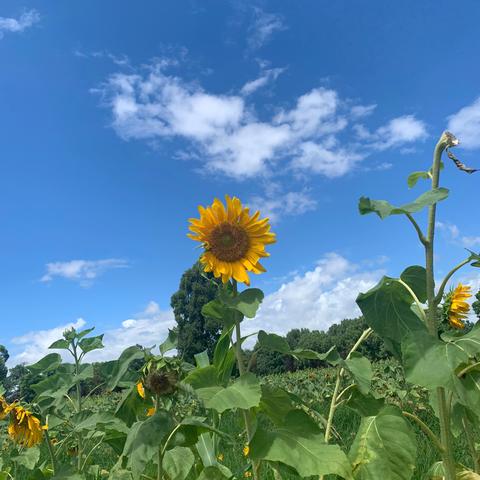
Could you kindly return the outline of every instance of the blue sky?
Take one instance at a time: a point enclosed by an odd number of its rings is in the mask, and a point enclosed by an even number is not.
[[[463,143],[456,153],[468,164],[480,165],[480,67],[478,63],[480,6],[476,0],[453,1],[395,2],[373,1],[143,1],[140,5],[116,0],[69,2],[3,0],[0,10],[0,133],[2,149],[0,160],[0,242],[2,335],[0,341],[11,349],[14,361],[32,361],[42,354],[48,342],[70,324],[95,326],[107,335],[108,347],[101,358],[112,356],[131,343],[155,343],[173,323],[168,303],[183,271],[194,262],[199,252],[186,236],[188,218],[196,215],[196,207],[228,193],[271,216],[278,238],[265,265],[269,272],[253,281],[269,295],[258,319],[247,326],[252,330],[259,326],[282,333],[295,326],[323,328],[357,312],[353,301],[358,291],[367,289],[385,272],[395,276],[406,266],[423,260],[414,235],[404,220],[358,216],[357,199],[364,194],[402,204],[423,192],[424,184],[408,192],[405,179],[412,170],[428,169],[434,144],[444,128],[451,128]],[[440,208],[438,276],[463,257],[462,247],[480,250],[480,231],[477,210],[480,177],[463,175],[447,163],[442,184],[452,189],[451,199]],[[478,277],[466,271],[467,279],[478,286]]]

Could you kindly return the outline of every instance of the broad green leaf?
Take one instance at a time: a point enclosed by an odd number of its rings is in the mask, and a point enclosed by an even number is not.
[[[359,210],[362,215],[371,213],[375,213],[382,219],[392,215],[407,214],[412,214],[420,211],[425,208],[435,204],[447,198],[449,193],[449,190],[445,188],[437,188],[426,192],[420,196],[414,201],[399,207],[395,207],[385,200],[372,200],[366,197],[361,197],[359,204]]]
[[[158,453],[160,444],[164,438],[172,429],[174,425],[173,420],[169,412],[161,410],[156,412],[153,416],[144,421],[133,424],[127,437],[122,457],[127,457],[127,467],[131,468],[132,472],[136,475],[143,473],[148,462],[152,460]]]
[[[217,370],[220,383],[224,386],[230,380],[235,363],[235,351],[233,346],[230,346],[233,327],[226,328],[217,342],[214,353],[213,364]]]
[[[163,458],[163,468],[171,480],[185,480],[194,464],[195,459],[194,455],[190,449],[185,447],[177,447],[166,451]]]
[[[415,265],[407,268],[403,272],[400,277],[413,291],[418,299],[421,303],[425,303],[427,300],[427,291],[426,284],[427,280],[426,270],[424,267]]]
[[[377,415],[381,411],[385,404],[384,398],[376,398],[373,394],[363,395],[359,390],[357,386],[356,386],[350,390],[348,395],[346,405],[350,408],[358,413],[361,417],[373,416]]]
[[[288,343],[285,338],[276,334],[270,333],[270,334],[262,330],[260,330],[258,334],[258,342],[260,347],[273,351],[285,354],[291,354],[291,349]]]
[[[194,356],[196,363],[197,367],[200,368],[208,367],[210,364],[210,362],[207,350],[203,351],[203,352],[195,354]]]
[[[103,341],[103,334],[94,337],[82,338],[79,343],[79,346],[84,353],[87,353],[94,350],[104,348]]]
[[[259,405],[261,398],[261,389],[260,384],[256,376],[251,373],[246,373],[238,378],[235,382],[226,388],[222,388],[214,393],[209,399],[205,400],[205,407],[214,409],[220,413],[230,409],[234,409],[238,408],[246,410]],[[202,394],[198,391],[199,395]]]
[[[470,254],[469,260],[472,262],[471,265],[471,266],[476,267],[480,267],[480,254],[478,254],[472,251],[468,250]]]
[[[361,393],[366,394],[370,391],[373,374],[372,366],[369,360],[357,352],[353,352],[350,357],[351,358],[345,360],[344,364],[346,368],[352,375]]]
[[[166,339],[160,346],[160,351],[162,355],[176,348],[177,348],[178,340],[178,334],[176,330],[170,330],[169,328],[169,333]]]
[[[415,467],[416,453],[416,437],[410,426],[396,407],[386,406],[377,415],[363,418],[349,454],[353,467],[354,477],[358,480],[382,479],[395,480],[409,480],[412,476]]]
[[[200,368],[196,368],[190,372],[184,381],[191,386],[196,390],[204,388],[215,387],[220,387],[217,369],[212,365],[206,367]]]
[[[112,374],[109,381],[107,385],[107,389],[111,390],[115,389],[126,373],[131,363],[135,360],[144,358],[144,354],[143,349],[138,346],[132,346],[124,350],[117,361],[113,369]]]
[[[69,347],[71,343],[64,339],[60,339],[56,341],[49,346],[49,349],[63,349],[68,350]]]
[[[229,328],[239,322],[243,319],[243,315],[239,311],[229,308],[226,304],[219,300],[213,300],[208,303],[202,307],[202,315],[207,318],[213,318],[222,321],[225,327]]]
[[[108,412],[98,412],[90,415],[80,422],[77,422],[73,430],[78,432],[83,430],[90,431],[98,431],[115,430],[127,435],[129,431],[128,426],[119,418]]]
[[[293,403],[290,395],[284,390],[278,387],[266,384],[261,386],[262,394],[259,409],[264,413],[277,425],[283,423],[286,416],[293,408]]]
[[[466,469],[459,469],[457,472],[456,476],[456,480],[480,480],[480,475],[470,470]]]
[[[418,182],[421,178],[426,180],[430,178],[431,178],[430,173],[426,171],[415,171],[410,174],[407,180],[408,186],[409,188],[413,188]]]
[[[95,330],[95,327],[92,327],[79,332],[77,332],[77,339],[79,339],[79,340],[91,333],[91,332]]]
[[[52,353],[47,355],[40,360],[36,363],[27,367],[34,374],[51,372],[55,370],[59,367],[62,362],[61,356],[57,353]]]
[[[235,296],[233,296],[224,289],[219,291],[219,300],[223,302],[226,306],[239,312],[249,318],[254,318],[260,305],[263,300],[264,296],[263,292],[259,289],[254,288],[250,288],[241,292]]]
[[[368,325],[384,340],[395,355],[400,358],[400,345],[404,337],[408,334],[412,334],[416,332],[427,332],[426,328],[424,324],[411,308],[413,301],[411,294],[396,279],[384,276],[376,286],[366,293],[360,294],[357,298],[357,302]]]
[[[350,464],[344,452],[336,445],[325,445],[323,434],[315,422],[303,410],[293,410],[287,415],[283,424],[273,431],[266,430],[259,426],[250,444],[250,459],[255,460],[264,460],[284,463],[295,469],[301,477],[335,474],[345,479],[353,479]]]
[[[462,349],[472,358],[476,357],[480,352],[480,322],[477,322],[474,326],[469,332],[465,334],[461,332],[447,333],[442,334],[442,340],[449,342],[453,342]]]
[[[230,475],[223,470],[229,470],[224,467],[219,465],[215,466],[211,466],[204,469],[202,471],[196,480],[223,480],[233,478],[230,471]]]
[[[216,455],[214,443],[212,436],[210,433],[207,432],[200,435],[196,447],[198,452],[204,466],[205,467],[215,467],[219,464]]]
[[[149,405],[139,395],[135,384],[125,390],[115,412],[115,416],[121,419],[126,425],[130,426],[144,416]]]
[[[328,351],[324,353],[320,353],[309,349],[294,349],[291,353],[294,357],[298,359],[317,360],[324,361],[334,366],[342,364],[343,360],[340,355],[335,345],[328,350]]]
[[[423,332],[416,332],[406,336],[402,344],[403,361],[405,372],[406,380],[413,384],[420,385],[428,389],[433,389],[437,387],[444,387],[450,390],[455,390],[459,383],[455,370],[459,366],[467,362],[469,357],[465,350],[460,347],[453,342],[445,342],[432,337],[429,333]]]
[[[22,466],[29,470],[33,470],[38,462],[40,458],[40,450],[38,447],[26,448],[20,455],[11,458],[12,462]]]

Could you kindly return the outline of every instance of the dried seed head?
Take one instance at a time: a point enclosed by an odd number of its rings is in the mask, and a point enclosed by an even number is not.
[[[148,374],[146,381],[146,385],[149,390],[154,393],[158,395],[163,396],[169,395],[175,392],[177,388],[177,383],[178,379],[176,373],[172,371],[168,372],[164,372],[155,370]]]

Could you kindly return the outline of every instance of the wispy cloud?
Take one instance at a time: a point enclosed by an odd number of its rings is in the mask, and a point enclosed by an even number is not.
[[[188,83],[167,71],[172,65],[167,61],[160,61],[134,73],[117,73],[109,77],[105,83],[94,91],[102,94],[104,105],[110,108],[113,120],[112,125],[118,135],[126,140],[135,139],[153,142],[163,138],[177,137],[189,142],[192,155],[202,159],[206,170],[219,172],[239,180],[255,176],[277,176],[293,169],[299,172],[320,174],[332,178],[341,176],[353,170],[358,163],[374,152],[400,146],[409,146],[426,137],[425,124],[413,115],[397,116],[372,132],[356,121],[371,113],[375,107],[358,105],[356,112],[350,101],[341,98],[338,92],[331,88],[317,87],[293,100],[293,107],[276,108],[276,113],[269,119],[259,119],[255,113],[257,107],[249,94],[269,80],[261,77],[252,83],[244,85],[239,94],[214,94],[207,92],[196,83]],[[267,76],[277,75],[278,71]]]
[[[471,249],[480,246],[480,236],[473,236],[463,235],[457,225],[447,222],[436,222],[436,227],[441,231],[442,231],[446,239],[449,241],[465,248]]]
[[[40,21],[40,15],[38,11],[33,9],[24,12],[17,18],[0,17],[0,39],[3,38],[4,34],[8,32],[11,33],[15,33],[22,32]]]
[[[307,212],[315,210],[317,206],[317,201],[306,191],[279,192],[276,188],[263,196],[254,196],[247,202],[252,210],[261,210],[262,214],[270,219],[274,223],[278,222],[283,216],[297,215],[301,215]]]
[[[275,32],[281,31],[286,29],[282,16],[274,13],[268,13],[259,8],[254,8],[253,13],[253,21],[248,30],[248,45],[251,50],[259,49],[269,41]]]
[[[253,80],[246,83],[241,89],[240,94],[246,96],[251,94],[263,87],[276,80],[280,74],[286,70],[283,68],[273,68],[264,70],[261,75],[257,78]]]
[[[413,115],[406,115],[394,118],[386,124],[382,126],[372,133],[362,125],[356,125],[355,128],[357,135],[361,140],[366,142],[373,149],[381,151],[394,147],[423,140],[428,136],[425,122],[418,119]]]
[[[477,98],[473,103],[464,107],[454,114],[448,117],[448,130],[455,134],[455,135],[460,141],[460,146],[469,149],[475,149],[480,148],[480,98]]]
[[[91,260],[73,260],[61,262],[54,262],[46,264],[46,273],[42,276],[41,281],[46,283],[50,282],[56,277],[68,279],[78,282],[81,286],[86,287],[90,286],[94,280],[108,270],[128,267],[129,263],[123,259],[109,258],[111,259]]]

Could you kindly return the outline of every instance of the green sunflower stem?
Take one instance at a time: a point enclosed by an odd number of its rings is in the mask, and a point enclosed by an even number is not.
[[[435,294],[434,267],[434,246],[436,214],[436,203],[429,208],[428,217],[428,225],[426,243],[424,242],[426,263],[428,308],[427,315],[427,327],[431,335],[436,338],[438,337],[437,316],[437,308],[439,303]],[[450,407],[447,405],[445,389],[440,387],[436,389],[438,401],[441,443],[444,450],[442,456],[445,475],[445,480],[455,480],[456,476],[452,442],[452,436],[450,428]],[[431,186],[432,190],[439,187],[442,154],[447,147],[456,145],[458,142],[453,135],[444,131],[436,146],[434,152],[432,171],[432,182]]]
[[[161,446],[159,446],[158,453],[157,462],[158,460],[157,475],[157,480],[163,480],[163,450]],[[160,408],[161,404],[160,403],[160,397],[157,393],[155,400],[155,406],[156,412],[158,412]]]
[[[76,388],[76,405],[77,413],[81,412],[83,407],[82,402],[81,384],[78,378],[80,374],[81,356],[78,355],[78,343],[74,339],[71,344],[72,348],[71,352],[74,358],[75,366]],[[77,468],[78,472],[81,472],[82,468],[83,449],[82,446],[83,441],[83,437],[80,432],[77,436]]]
[[[240,322],[237,322],[235,326],[236,340],[235,347],[236,357],[239,374],[243,375],[247,372],[245,364],[245,361],[241,344],[241,331]],[[249,443],[252,437],[252,423],[251,412],[248,410],[243,410],[243,414],[248,443]],[[258,480],[259,463],[255,462],[252,462],[252,471],[254,480]],[[234,296],[238,295],[238,285],[236,280],[232,279],[233,294]]]
[[[52,471],[54,476],[56,475],[57,469],[57,463],[55,454],[51,440],[49,435],[48,430],[45,430],[44,436],[47,447],[51,461],[52,465]]]

